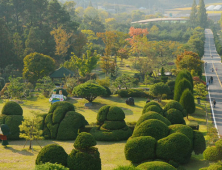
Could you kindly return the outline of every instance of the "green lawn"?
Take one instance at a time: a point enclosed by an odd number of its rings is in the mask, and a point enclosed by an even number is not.
[[[76,111],[84,115],[87,121],[90,123],[96,122],[96,116],[98,111],[101,106],[108,104],[108,105],[121,107],[124,111],[126,116],[125,121],[128,122],[136,122],[141,115],[143,107],[145,104],[146,99],[142,98],[135,98],[135,106],[129,106],[125,104],[125,98],[120,98],[115,95],[108,98],[102,98],[98,97],[94,102],[92,107],[87,108],[83,105],[87,102],[85,99],[70,99],[69,102],[73,103],[76,109]],[[35,160],[37,155],[41,148],[34,142],[34,151],[27,150],[28,146],[24,149],[23,148],[24,140],[20,140],[18,141],[9,141],[9,145],[6,149],[0,144],[0,154],[4,155],[0,161],[0,170],[8,170],[12,169],[19,170],[29,170],[34,168],[35,164]],[[99,150],[102,162],[102,170],[111,170],[118,165],[130,165],[130,162],[125,159],[124,152],[124,148],[126,141],[122,141],[118,142],[97,142],[97,146]],[[38,97],[35,97],[30,100],[24,101],[21,105],[24,111],[24,116],[32,116],[31,111],[36,111],[42,113],[47,113],[49,109],[50,105],[47,98],[42,97],[44,96],[39,95]],[[200,125],[200,130],[206,134],[205,117],[205,110],[204,105],[197,105],[196,113],[191,116],[190,115],[188,120],[186,119],[187,122],[192,121],[197,121]],[[202,167],[208,166],[208,161],[204,160],[202,155],[193,155],[189,164],[183,166],[188,170],[197,170]],[[65,149],[67,153],[70,153],[73,148],[74,141],[62,141],[44,140],[39,142],[43,146],[48,144],[55,143],[59,144]],[[6,101],[0,100],[0,110]],[[160,103],[163,106],[170,101],[164,100]],[[210,120],[209,104],[207,105],[208,112]]]

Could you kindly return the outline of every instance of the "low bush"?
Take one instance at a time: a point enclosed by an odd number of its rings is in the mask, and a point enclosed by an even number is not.
[[[222,162],[219,161],[219,162],[212,164],[207,168],[205,169],[208,170],[222,170]]]
[[[176,168],[175,168],[171,165],[165,162],[159,161],[150,161],[152,162],[147,162],[143,163],[136,167],[139,168],[141,170],[155,170],[153,169],[158,170],[176,170]]]
[[[47,145],[41,149],[41,150],[38,154],[36,160],[36,165],[38,165],[43,164],[47,162],[54,163],[62,164],[62,165],[66,166],[67,162],[67,154],[64,149],[60,145],[54,144],[50,144],[48,145]]]
[[[101,127],[105,128],[103,129],[116,130],[121,129],[125,127],[126,125],[125,121],[123,120],[121,121],[105,121],[103,125]]]
[[[55,163],[55,164],[48,162],[47,163],[39,165],[36,165],[34,170],[68,170],[70,169],[60,164]]]
[[[112,121],[120,121],[125,119],[125,115],[122,109],[118,107],[114,106],[111,106],[109,109],[109,111],[107,115],[107,120]]]
[[[96,140],[97,141],[117,141],[126,140],[132,135],[132,131],[127,125],[125,128],[117,130],[102,131],[97,127],[92,128],[90,132]]]
[[[156,119],[161,121],[167,125],[167,126],[171,125],[171,122],[167,119],[158,113],[153,111],[149,111],[147,112],[140,117],[136,124],[136,127],[140,125],[140,124],[146,120],[152,119]]]
[[[153,105],[158,107],[162,110],[161,106],[156,102],[152,101],[147,103],[146,104],[143,109],[142,114],[146,113],[147,112],[147,108],[150,106],[154,106]]]
[[[187,136],[181,133],[173,133],[168,136],[157,141],[156,152],[157,157],[161,159],[168,160],[172,160],[180,164],[181,164],[187,161],[187,159],[189,159],[188,155],[190,154],[191,148],[191,143],[189,139]]]
[[[164,115],[171,123],[172,124],[185,124],[185,121],[184,121],[182,112],[176,109],[171,109],[167,110],[164,114]]]
[[[75,148],[80,150],[82,149],[86,149],[96,145],[96,141],[92,135],[89,133],[83,132],[79,134],[76,139],[74,145]]]
[[[195,153],[196,154],[202,154],[206,148],[206,143],[203,133],[199,131],[195,130],[193,132],[194,139],[193,137],[193,150]]]
[[[167,125],[161,121],[156,119],[151,119],[147,120],[143,122],[138,126],[135,128],[132,136],[134,137],[145,136],[151,136],[155,138],[157,140],[158,140],[165,137],[169,134],[169,129]]]
[[[118,167],[113,170],[139,170],[139,169],[133,166],[118,166]]]
[[[7,115],[23,115],[23,110],[19,104],[15,102],[11,101],[7,102],[6,102],[2,109],[2,114]]]
[[[153,159],[155,158],[155,151],[156,141],[153,137],[149,136],[142,136],[140,137],[135,137],[128,140],[125,146],[125,148],[124,150],[126,159],[129,160],[134,163],[140,163],[146,160]]]
[[[5,121],[4,124],[8,125],[9,129],[10,129],[10,133],[11,133],[8,137],[8,139],[13,140],[19,139],[19,134],[20,132],[19,125],[21,125],[23,120],[24,120],[22,115],[9,115],[5,117]]]
[[[222,159],[222,153],[217,147],[213,146],[211,147],[206,148],[206,149],[203,153],[204,160],[205,159],[209,161],[213,161],[215,162]]]
[[[118,90],[117,93],[119,97],[127,98],[128,97],[138,97],[143,98],[141,97],[147,98],[151,96],[142,89],[120,89],[122,90]]]

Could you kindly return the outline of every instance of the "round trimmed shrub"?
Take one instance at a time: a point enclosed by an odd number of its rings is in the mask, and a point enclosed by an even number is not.
[[[118,167],[113,170],[139,170],[139,169],[133,166],[118,166]]]
[[[146,160],[153,159],[155,158],[155,151],[156,141],[153,137],[149,136],[142,136],[140,137],[135,137],[128,140],[125,146],[125,148],[124,150],[126,159],[129,160],[134,163],[140,163]]]
[[[116,130],[124,128],[126,125],[125,121],[123,120],[121,121],[105,121],[103,125],[101,127],[105,129],[114,130]]]
[[[178,110],[182,112],[184,109],[180,103],[177,101],[173,100],[171,101],[165,105],[164,110],[166,111],[173,108]]]
[[[152,105],[154,105],[160,108],[161,109],[162,109],[161,106],[156,102],[152,101],[147,103],[146,104],[143,109],[142,114],[146,113],[147,112],[147,108]]]
[[[215,146],[222,151],[222,139],[219,140],[215,142]]]
[[[214,164],[212,164],[205,170],[222,170],[222,163],[220,161]]]
[[[67,167],[71,170],[101,170],[101,162],[100,155],[97,148],[93,147],[92,147],[83,152],[79,150],[73,149],[69,155],[68,154],[67,163]]]
[[[184,78],[185,79],[180,80],[177,86],[175,86],[174,96],[174,100],[178,101],[179,102],[183,92],[184,92],[185,89],[189,89],[192,93],[192,89],[193,89],[191,84],[188,80]]]
[[[20,124],[21,126],[23,119],[24,121],[23,116],[19,115],[9,115],[5,117],[5,121],[4,124],[8,125],[11,134],[6,137],[10,140],[14,140],[19,139],[19,135],[20,131],[19,126]]]
[[[2,114],[7,115],[23,115],[23,110],[19,104],[15,102],[11,101],[7,102],[6,102],[2,109]]]
[[[36,159],[36,163],[37,165],[46,163],[46,162],[62,164],[62,165],[66,166],[67,162],[67,154],[64,149],[60,145],[54,144],[51,144],[47,145],[41,149],[41,150],[38,154]]]
[[[96,145],[96,141],[93,136],[89,133],[83,132],[81,132],[77,137],[75,141],[74,146],[76,149],[81,149],[79,150],[84,149],[85,149]]]
[[[222,159],[222,153],[217,147],[213,146],[212,147],[208,147],[203,153],[204,160],[205,159],[210,161],[214,161],[215,162]]]
[[[165,162],[159,161],[150,161],[152,162],[147,162],[143,163],[136,167],[139,168],[141,170],[176,170],[176,168],[175,168],[171,165]]]
[[[102,123],[106,120],[107,116],[107,115],[109,111],[110,106],[106,105],[102,107],[101,107],[98,112],[97,117],[97,121],[100,123]]]
[[[167,119],[158,113],[153,111],[148,111],[148,112],[142,115],[137,122],[136,126],[135,127],[139,126],[140,124],[146,120],[152,119],[156,119],[161,121],[167,125],[167,126],[171,125],[171,122]]]
[[[196,155],[197,154],[202,154],[206,148],[206,144],[205,139],[203,133],[199,132],[201,131],[194,130],[193,133],[194,138],[193,139],[193,149]]]
[[[68,95],[68,91],[67,93],[66,89],[60,88],[55,88],[57,89],[53,89],[53,91],[56,90],[56,94],[59,94],[59,91],[62,90],[62,94],[67,97]]]
[[[96,140],[97,141],[117,141],[126,140],[132,135],[132,131],[127,125],[125,128],[116,130],[111,130],[103,131],[99,129],[101,128],[95,127],[90,130],[90,132]]]
[[[109,109],[109,111],[107,115],[107,120],[112,121],[120,121],[125,119],[125,115],[122,109],[118,107],[114,106],[111,106]]]
[[[48,162],[47,163],[39,165],[36,165],[34,170],[68,170],[70,169],[60,164],[55,163],[55,164]]]
[[[168,160],[172,160],[176,162],[181,164],[185,162],[188,158],[186,157],[189,155],[192,148],[191,147],[191,143],[188,137],[185,135],[181,133],[173,133],[168,136],[157,141],[156,152],[157,157],[161,159]]]
[[[184,121],[182,112],[176,109],[171,109],[167,110],[164,114],[164,115],[171,123],[172,124],[184,124],[185,121]]]
[[[151,119],[147,120],[143,122],[138,126],[135,128],[132,136],[134,137],[145,136],[151,136],[155,138],[157,140],[158,140],[165,137],[169,134],[169,129],[167,125],[161,121],[156,119]]]
[[[158,113],[162,115],[163,115],[162,110],[163,109],[155,105],[152,105],[146,108],[146,112],[153,111]],[[143,114],[144,114],[144,113],[143,112]]]
[[[170,132],[170,134],[175,133],[181,133],[185,135],[190,139],[192,145],[194,136],[193,131],[194,130],[190,127],[186,125],[178,124],[174,124],[176,125],[171,125],[169,126]]]

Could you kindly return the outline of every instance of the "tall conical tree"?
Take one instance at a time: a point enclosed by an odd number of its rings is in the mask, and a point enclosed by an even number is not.
[[[197,16],[197,20],[200,27],[205,28],[206,28],[207,24],[207,15],[205,5],[204,0],[199,0],[199,6]]]
[[[192,27],[196,27],[197,23],[197,7],[196,0],[194,0],[193,3],[190,15],[190,19],[189,17],[190,21],[190,23]]]

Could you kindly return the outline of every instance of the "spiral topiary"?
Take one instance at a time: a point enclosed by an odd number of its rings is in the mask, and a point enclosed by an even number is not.
[[[176,109],[171,109],[167,110],[164,114],[164,115],[171,123],[172,124],[185,124],[185,121],[184,121],[182,112]]]
[[[148,110],[146,109],[150,106],[154,106],[152,105],[157,106],[162,112],[162,110],[161,106],[156,102],[152,101],[147,103],[146,104],[143,109],[142,114],[146,113]],[[158,113],[159,113],[159,112],[158,111]]]
[[[92,135],[88,133],[84,132],[83,132],[79,134],[74,144],[75,149],[72,150],[67,159],[67,167],[71,170],[78,170],[76,169],[83,170],[101,170],[101,162],[100,155],[97,148],[91,146],[95,146],[96,144],[96,142]]]
[[[156,152],[157,157],[161,159],[168,160],[172,160],[180,164],[186,162],[189,157],[188,156],[190,154],[191,148],[191,143],[188,137],[185,135],[181,133],[173,133],[168,136],[157,141]]]
[[[8,139],[14,140],[19,139],[19,134],[20,132],[19,125],[21,125],[23,120],[23,111],[21,107],[18,103],[11,101],[8,102],[4,104],[6,105],[3,106],[2,113],[0,116],[0,124],[4,124],[8,125],[8,126],[10,130],[10,135],[7,136]]]
[[[171,122],[167,119],[158,113],[153,111],[149,111],[147,112],[141,116],[137,122],[136,126],[135,127],[139,126],[140,124],[146,120],[152,119],[156,119],[161,121],[167,125],[167,126],[171,125]]]
[[[67,165],[67,154],[63,148],[59,145],[55,144],[51,144],[47,145],[41,149],[42,150],[38,153],[35,164],[38,165],[46,163],[46,162],[55,163],[61,164],[65,166]]]
[[[169,134],[169,129],[167,125],[161,121],[156,119],[151,119],[147,120],[143,122],[138,126],[135,128],[133,133],[132,137],[147,136],[151,136],[155,138],[157,140],[158,140],[165,137]]]
[[[124,120],[125,119],[125,115],[122,109],[118,107],[114,106],[104,106],[100,108],[98,113],[97,116],[97,123],[99,126],[100,127],[95,127],[91,129],[90,133],[93,135],[96,140],[101,141],[114,141],[125,140],[129,138],[132,134],[132,130],[127,126]]]
[[[138,137],[134,137],[128,140],[125,146],[125,148],[124,150],[126,159],[131,161],[133,163],[140,163],[146,160],[153,159],[155,158],[155,150],[156,142],[155,138],[154,138],[150,136],[142,136]]]
[[[49,112],[45,117],[44,121],[43,119],[44,125],[43,134],[45,138],[61,140],[72,140],[76,138],[78,133],[78,129],[83,127],[88,124],[83,115],[79,114],[80,113],[75,112],[74,106],[70,103],[66,102],[56,102],[50,107]]]
[[[143,163],[136,167],[139,168],[141,170],[155,170],[153,169],[158,170],[176,170],[176,168],[175,168],[171,165],[165,162],[159,161],[150,161],[152,162],[147,162]]]

